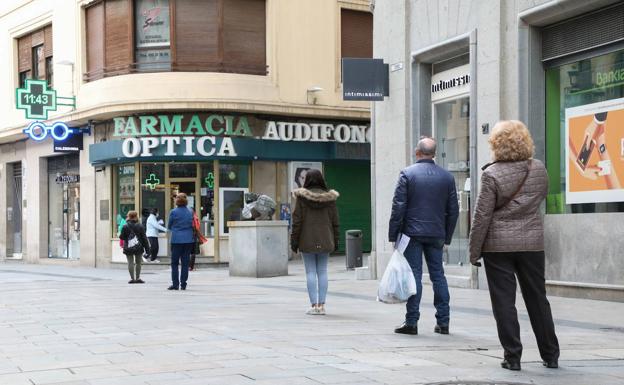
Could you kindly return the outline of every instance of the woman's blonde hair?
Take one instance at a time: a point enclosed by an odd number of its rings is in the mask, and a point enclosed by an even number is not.
[[[521,121],[515,120],[508,120],[506,121],[499,121],[494,127],[488,141],[493,152],[494,161],[520,161],[532,158],[534,154],[534,143],[527,127]]]
[[[138,221],[138,212],[133,210],[132,210],[127,213],[127,217],[126,220]]]
[[[181,206],[187,206],[188,202],[187,195],[184,193],[178,193],[175,198],[175,202],[176,206],[180,207]]]

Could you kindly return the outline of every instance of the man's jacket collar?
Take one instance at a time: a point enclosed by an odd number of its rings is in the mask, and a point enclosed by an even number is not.
[[[420,159],[415,162],[417,163],[428,163],[435,164],[434,160],[432,159]]]

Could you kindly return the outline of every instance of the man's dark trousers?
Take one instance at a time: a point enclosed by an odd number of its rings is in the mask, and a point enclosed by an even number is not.
[[[406,305],[407,310],[405,324],[412,326],[416,326],[418,322],[420,315],[419,307],[422,295],[422,255],[424,254],[433,288],[434,292],[434,305],[436,308],[436,314],[437,324],[443,326],[448,326],[450,314],[449,305],[450,298],[447,282],[444,273],[442,258],[443,253],[444,239],[440,239],[428,237],[412,237],[409,244],[404,253],[404,255],[412,269],[416,282],[417,290],[417,294],[410,297]]]
[[[559,355],[559,347],[556,335],[550,306],[546,296],[544,272],[545,255],[543,251],[530,252],[507,252],[489,253],[485,251],[482,255],[484,260],[493,311],[497,326],[499,338],[504,350],[504,357],[510,362],[520,362],[522,351],[522,346],[520,338],[520,329],[515,305],[516,295],[516,275],[517,275],[523,297],[542,359],[548,362],[558,361]]]

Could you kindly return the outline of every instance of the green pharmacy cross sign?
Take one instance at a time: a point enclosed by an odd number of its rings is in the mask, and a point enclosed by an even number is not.
[[[26,110],[26,119],[40,119],[47,120],[49,111],[57,111],[57,105],[62,105],[75,107],[75,97],[57,97],[55,90],[48,88],[47,82],[43,80],[26,79],[24,88],[20,88],[16,89],[16,108]],[[72,103],[58,103],[56,99],[69,100]]]
[[[156,186],[160,184],[160,179],[156,178],[156,175],[152,173],[149,176],[149,178],[145,180],[145,184],[152,190],[153,190],[157,187]]]
[[[209,172],[208,175],[204,180],[208,188],[213,189],[214,187],[214,174],[211,172]]]

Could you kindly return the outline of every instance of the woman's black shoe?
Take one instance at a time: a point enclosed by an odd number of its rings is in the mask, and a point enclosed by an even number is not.
[[[136,282],[136,280],[131,279],[133,280],[128,281],[128,284],[135,284]]]
[[[404,324],[394,330],[395,333],[402,334],[417,335],[418,333],[418,329],[417,325],[411,326],[411,325]]]
[[[543,366],[547,368],[555,369],[559,367],[558,365],[558,361],[543,361]]]
[[[168,287],[167,290],[178,290],[178,287],[176,287],[172,285],[173,286]]]
[[[501,367],[509,370],[516,371],[520,371],[521,369],[521,367],[520,362],[511,362],[505,359],[501,363]]]
[[[145,283],[142,279],[138,279],[134,281],[136,282],[135,283],[139,284],[143,284]]]

